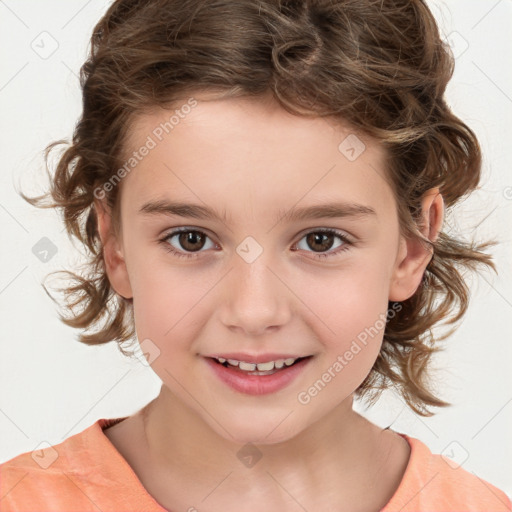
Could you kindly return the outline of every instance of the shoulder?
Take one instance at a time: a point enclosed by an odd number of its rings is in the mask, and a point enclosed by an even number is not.
[[[503,512],[512,511],[512,505],[510,500],[504,492],[483,479],[459,466],[449,459],[437,454],[433,454],[425,444],[419,440],[405,435],[399,434],[409,442],[411,449],[410,459],[401,482],[397,490],[382,512],[395,512],[409,510],[418,512],[437,511],[467,511]]]
[[[76,477],[80,478],[87,469],[87,446],[94,433],[95,424],[84,431],[71,437],[60,443],[20,454],[0,465],[0,491],[2,510],[35,510],[44,506],[49,510],[61,510],[63,502],[61,496],[68,496],[76,498]],[[41,501],[43,493],[45,498]]]
[[[135,506],[139,510],[161,510],[146,492],[127,463],[105,436],[103,429],[121,419],[100,419],[83,431],[68,438],[61,443],[21,454],[5,462],[0,465],[0,508],[3,512],[36,510],[67,511],[86,511],[130,509]]]

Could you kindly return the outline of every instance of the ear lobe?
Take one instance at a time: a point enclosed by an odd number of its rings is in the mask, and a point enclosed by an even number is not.
[[[417,238],[406,239],[401,237],[399,250],[390,284],[389,301],[403,301],[413,296],[421,283],[425,270],[433,255],[433,249]],[[433,242],[437,240],[444,219],[444,202],[438,187],[428,190],[423,196],[421,202],[422,208],[421,223],[419,231],[423,236]]]
[[[110,209],[104,201],[95,200],[94,205],[96,213],[99,234],[103,248],[103,255],[105,263],[105,269],[111,285],[118,294],[126,299],[133,297],[127,269],[121,245],[113,229],[111,213]]]

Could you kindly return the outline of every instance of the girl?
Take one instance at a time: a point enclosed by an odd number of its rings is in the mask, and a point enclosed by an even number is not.
[[[373,402],[382,390],[393,386],[416,414],[431,415],[431,408],[449,405],[434,393],[426,369],[440,339],[433,340],[430,329],[442,320],[454,324],[467,309],[468,291],[459,267],[494,266],[485,248],[457,240],[442,231],[444,213],[479,184],[481,162],[478,143],[472,131],[448,109],[443,97],[454,63],[439,35],[435,20],[423,1],[340,1],[116,0],[94,29],[89,58],[82,68],[83,112],[69,149],[62,155],[51,183],[51,203],[23,196],[34,205],[63,208],[66,228],[90,250],[89,273],[67,288],[70,326],[92,331],[79,337],[90,346],[115,340],[126,355],[140,351],[163,383],[158,397],[130,417],[102,419],[60,444],[15,457],[1,466],[2,510],[294,511],[298,510],[403,511],[466,510],[511,511],[511,501],[501,490],[434,454],[420,440],[375,425],[353,410],[354,397]]]

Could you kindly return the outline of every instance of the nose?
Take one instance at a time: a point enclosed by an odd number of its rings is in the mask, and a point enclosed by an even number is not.
[[[291,302],[293,295],[286,285],[286,280],[272,264],[264,251],[256,260],[249,263],[235,255],[232,269],[225,278],[223,286],[223,297],[219,314],[220,319],[227,328],[247,335],[258,336],[277,329],[289,322],[291,315]]]

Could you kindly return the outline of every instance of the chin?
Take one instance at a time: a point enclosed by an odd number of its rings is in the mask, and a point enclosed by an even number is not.
[[[294,422],[298,421],[295,417],[292,425],[291,417],[284,421],[286,414],[272,415],[267,415],[259,421],[255,420],[258,414],[255,410],[251,415],[244,415],[244,417],[235,417],[229,418],[225,417],[221,426],[217,424],[211,425],[219,435],[228,441],[244,445],[249,443],[256,445],[271,445],[285,442],[290,440],[300,433],[303,429]]]

